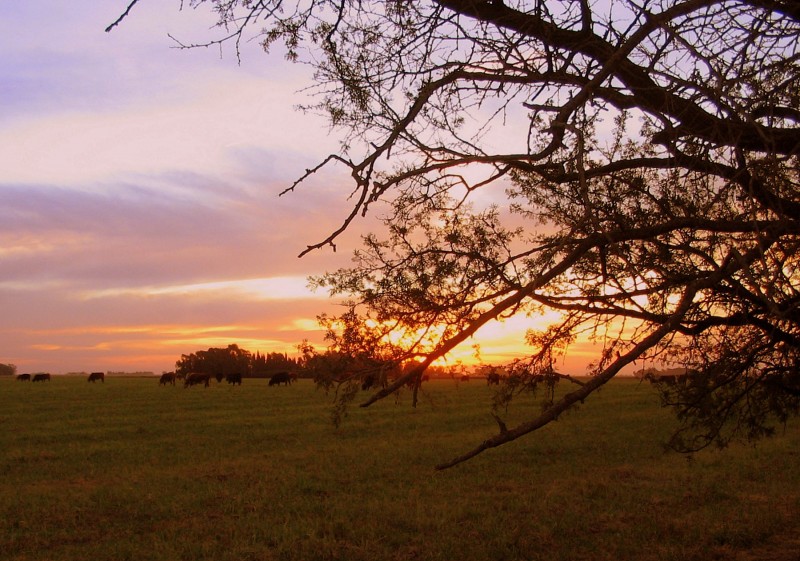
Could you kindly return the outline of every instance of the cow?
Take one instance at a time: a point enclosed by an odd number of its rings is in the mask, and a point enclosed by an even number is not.
[[[406,385],[409,389],[413,389],[420,386],[423,382],[427,382],[431,379],[428,374],[424,374],[417,377],[412,377],[406,381]]]
[[[33,382],[46,381],[50,381],[52,376],[48,373],[41,373],[39,374],[35,374],[32,379]]]
[[[16,375],[16,380],[19,381],[30,381],[31,379],[31,375],[26,373],[25,374],[21,374],[17,376]]]
[[[470,377],[468,374],[464,374],[460,376],[460,381],[465,382],[469,382],[471,378]]]
[[[288,372],[280,372],[271,376],[268,385],[270,386],[283,384],[287,386],[291,384],[292,380],[292,375]]]
[[[362,391],[365,391],[378,386],[380,382],[379,383],[378,374],[371,373],[366,375],[363,379],[361,387]]]
[[[660,384],[672,386],[683,384],[687,381],[687,376],[685,373],[681,374],[667,374],[649,373],[644,376],[650,383],[656,385]]]
[[[104,380],[105,376],[103,372],[92,372],[88,377],[87,381],[93,383],[98,380],[104,383]]]
[[[501,380],[501,375],[495,370],[491,370],[487,375],[487,385],[499,385]]]
[[[204,387],[209,387],[211,375],[203,373],[190,373],[186,375],[184,387],[187,388],[194,385],[200,384],[204,384]]]
[[[163,372],[159,380],[159,385],[165,385],[170,384],[175,386],[176,382],[176,376],[175,372]]]
[[[242,383],[242,374],[240,373],[231,373],[226,375],[225,379],[226,379],[227,383],[234,385],[238,384],[239,385],[243,384]]]

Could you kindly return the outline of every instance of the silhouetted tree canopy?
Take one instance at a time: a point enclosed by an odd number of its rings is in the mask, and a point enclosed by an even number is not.
[[[266,354],[258,352],[252,357],[251,370],[251,376],[256,377],[269,377],[277,371],[293,371],[297,369],[298,365],[296,360],[288,357],[287,353],[270,352]]]
[[[692,373],[682,384],[663,385],[664,403],[674,407],[683,424],[671,443],[680,451],[766,434],[798,410],[800,387],[800,191],[798,185],[800,78],[798,71],[800,8],[791,0],[524,1],[520,0],[359,1],[197,0],[191,5],[209,4],[218,14],[222,35],[210,42],[232,44],[257,35],[268,49],[281,42],[290,58],[315,66],[316,106],[343,135],[342,149],[308,171],[288,191],[325,166],[342,166],[352,176],[352,211],[332,234],[302,252],[331,245],[352,222],[381,203],[384,231],[367,237],[352,266],[317,279],[334,294],[348,296],[366,325],[374,322],[406,335],[398,351],[422,358],[419,366],[374,395],[365,404],[387,395],[494,319],[558,309],[564,318],[544,332],[528,333],[535,352],[515,364],[519,391],[531,391],[556,376],[554,366],[579,334],[593,334],[606,343],[593,364],[591,378],[514,428],[499,422],[501,431],[443,468],[539,429],[600,388],[634,360],[682,366]]]
[[[296,361],[281,353],[271,353],[263,354],[259,352],[253,353],[240,347],[236,344],[231,344],[224,348],[211,348],[194,352],[187,355],[183,354],[176,364],[176,373],[184,375],[194,372],[208,374],[216,378],[218,382],[230,374],[239,374],[245,377],[267,377],[277,371],[294,370],[297,366]]]
[[[227,375],[236,373],[247,375],[251,370],[253,355],[248,351],[240,348],[235,344],[231,344],[224,348],[211,348],[195,352],[188,355],[183,354],[176,364],[176,373],[185,375],[191,373],[199,373],[208,374],[216,378],[219,383]]]

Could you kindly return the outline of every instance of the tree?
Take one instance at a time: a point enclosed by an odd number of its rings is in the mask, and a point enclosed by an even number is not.
[[[412,364],[408,349],[389,340],[391,328],[368,320],[358,314],[355,306],[351,306],[349,310],[337,318],[324,314],[318,317],[319,324],[325,327],[328,348],[322,353],[305,340],[298,348],[302,356],[301,362],[304,371],[313,378],[317,386],[328,392],[333,390],[336,397],[332,415],[333,422],[338,426],[345,415],[348,403],[356,397],[359,391],[380,388],[384,389],[399,379],[410,380],[416,397],[422,376],[407,377],[403,375],[405,365]]]
[[[218,382],[229,375],[238,373],[245,376],[251,372],[252,364],[252,354],[247,350],[239,348],[237,344],[231,344],[224,348],[211,348],[182,356],[176,363],[176,373],[184,375],[194,372],[208,374],[215,377]]]
[[[278,371],[295,371],[297,368],[297,360],[289,358],[287,354],[274,352],[268,353],[265,355],[257,352],[252,358],[252,364],[250,370],[252,377],[268,377]]]
[[[344,166],[353,178],[355,203],[340,228],[302,253],[333,244],[345,229],[378,204],[388,205],[383,234],[367,236],[352,266],[317,279],[333,293],[348,295],[363,318],[418,338],[404,347],[409,354],[425,355],[419,366],[367,400],[365,406],[391,393],[493,319],[553,309],[563,312],[563,320],[544,331],[527,335],[536,352],[514,364],[518,391],[532,391],[561,379],[553,366],[579,334],[591,332],[607,343],[594,364],[589,381],[550,403],[542,413],[510,429],[497,417],[501,431],[443,468],[537,430],[588,397],[637,359],[680,366],[691,373],[682,384],[662,385],[664,403],[674,407],[683,424],[671,443],[679,450],[695,450],[736,437],[759,437],[798,411],[800,388],[800,191],[798,187],[800,141],[799,8],[792,0],[610,0],[606,2],[494,0],[373,1],[315,0],[298,4],[280,1],[198,0],[193,4],[209,3],[218,14],[223,34],[210,43],[239,42],[254,30],[267,49],[282,41],[289,58],[315,65],[318,103],[308,109],[324,111],[343,133],[342,149],[302,175],[287,193],[325,166]]]
[[[12,376],[16,375],[17,367],[13,364],[0,364],[0,376]]]
[[[245,377],[269,377],[277,371],[293,371],[297,369],[297,361],[284,353],[271,352],[264,355],[257,351],[255,354],[234,344],[230,344],[225,348],[213,348],[197,351],[188,355],[183,354],[176,364],[176,373],[184,375],[194,372],[208,374],[214,376],[218,382],[230,374],[239,374]]]

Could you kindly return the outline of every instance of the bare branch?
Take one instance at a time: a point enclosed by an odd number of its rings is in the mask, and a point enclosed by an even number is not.
[[[111,24],[105,28],[105,32],[109,32],[115,27],[121,23],[124,18],[128,16],[130,12],[133,7],[139,0],[132,0],[124,12]]]

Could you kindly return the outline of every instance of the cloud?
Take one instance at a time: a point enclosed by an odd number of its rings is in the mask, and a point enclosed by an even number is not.
[[[176,50],[168,32],[191,43],[208,36],[216,16],[208,9],[178,11],[159,3],[139,3],[124,24],[108,34],[102,31],[125,7],[112,0],[69,4],[47,1],[0,4],[0,132],[0,344],[0,361],[56,372],[87,369],[170,368],[179,355],[215,344],[236,342],[251,350],[284,351],[320,333],[314,317],[330,303],[306,289],[305,276],[338,265],[350,255],[322,252],[301,261],[295,257],[307,244],[320,240],[340,222],[347,196],[336,187],[347,182],[326,171],[308,181],[314,196],[277,197],[299,174],[337,147],[321,120],[292,111],[309,70],[263,54],[255,43],[247,43],[242,66],[231,51]]]
[[[294,112],[293,107],[308,100],[296,93],[309,83],[309,69],[260,52],[257,42],[246,43],[241,66],[229,49],[174,49],[168,32],[189,43],[209,39],[216,16],[206,6],[181,12],[163,2],[138,2],[129,18],[110,34],[103,31],[128,4],[113,0],[71,2],[0,2],[0,191],[0,362],[19,364],[21,371],[169,370],[182,353],[235,343],[250,350],[289,352],[304,338],[321,344],[323,334],[314,318],[323,311],[338,313],[337,304],[307,290],[305,277],[348,265],[361,233],[376,223],[374,217],[358,221],[337,241],[338,253],[327,248],[297,260],[298,253],[338,228],[350,209],[352,183],[345,168],[325,168],[289,195],[278,197],[298,176],[340,148],[321,117]]]
[[[15,121],[0,129],[0,144],[6,148],[0,153],[0,162],[4,182],[69,185],[88,184],[179,171],[198,174],[237,175],[243,152],[270,146],[276,151],[306,154],[306,164],[316,163],[332,144],[325,134],[310,132],[319,122],[291,111],[275,109],[291,107],[291,94],[284,83],[279,90],[270,80],[243,78],[225,74],[208,77],[208,82],[193,81],[197,91],[186,91],[184,96],[165,104],[149,101],[108,110],[77,111],[71,110]],[[281,168],[284,158],[272,162],[272,168]],[[298,173],[304,168],[291,170],[283,169],[280,174]]]
[[[188,296],[197,295],[233,299],[241,298],[251,300],[285,300],[311,298],[315,295],[308,289],[306,277],[273,277],[268,278],[244,279],[152,287],[122,288],[91,290],[84,293],[83,298],[89,300],[125,296],[139,297],[160,296]],[[325,296],[316,296],[321,299]]]

